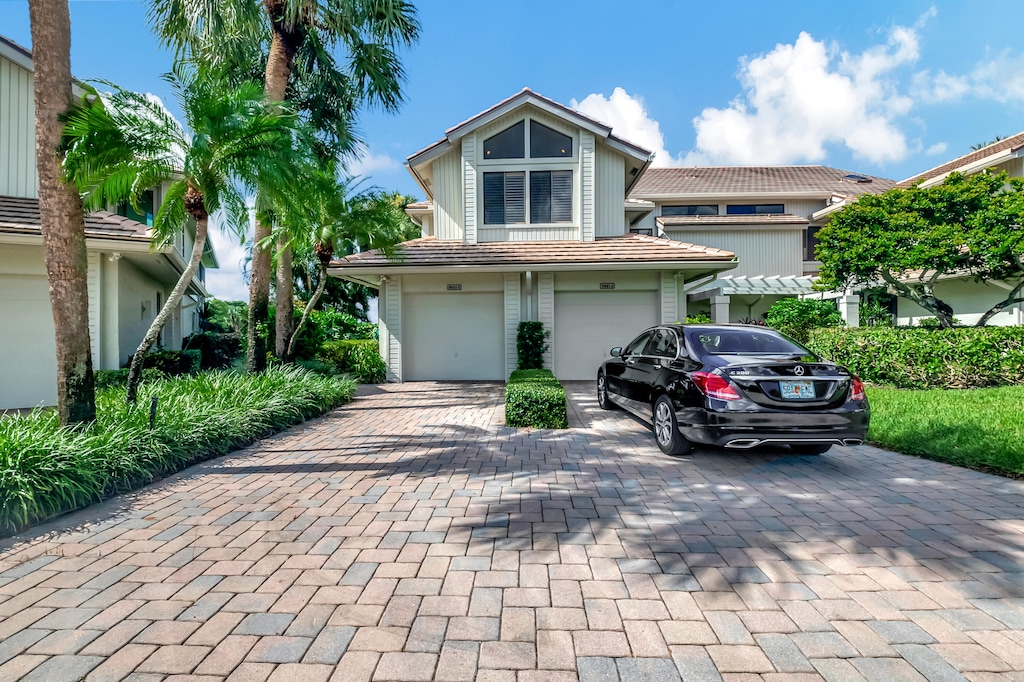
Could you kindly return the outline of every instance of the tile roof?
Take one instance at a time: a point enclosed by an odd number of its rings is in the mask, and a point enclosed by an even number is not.
[[[145,225],[107,211],[95,211],[85,215],[85,231],[87,237],[110,238],[149,241],[149,228]],[[39,203],[37,199],[16,197],[0,196],[0,232],[38,234],[40,229]]]
[[[657,222],[665,227],[680,226],[725,225],[765,225],[792,224],[807,225],[809,222],[807,218],[791,214],[760,214],[758,215],[708,215],[686,216],[660,216],[656,218]]]
[[[633,263],[679,261],[716,261],[731,262],[735,257],[733,253],[715,248],[641,235],[625,235],[621,237],[602,238],[592,242],[566,241],[516,241],[469,244],[451,240],[440,240],[430,237],[411,240],[400,245],[395,258],[389,259],[379,250],[357,253],[331,263],[332,268],[350,268],[381,266],[463,266],[594,263]]]
[[[946,163],[911,177],[898,183],[899,187],[909,187],[917,183],[923,182],[976,162],[1003,151],[1015,151],[1024,147],[1024,132],[1014,135],[952,160]]]
[[[851,195],[883,192],[896,184],[891,180],[819,165],[802,166],[754,166],[650,168],[630,191],[630,198],[652,198],[676,195],[697,194],[708,195],[754,193],[816,193],[826,196],[832,193]],[[844,179],[844,175],[865,177],[871,182],[858,182],[854,179]]]

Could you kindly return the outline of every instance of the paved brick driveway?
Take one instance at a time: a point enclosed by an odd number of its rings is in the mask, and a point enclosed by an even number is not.
[[[62,521],[41,534],[0,545],[0,680],[134,679],[345,680],[563,680],[781,679],[1024,679],[1024,484],[860,446],[820,457],[704,452],[677,461],[660,454],[643,428],[625,415],[596,411],[584,386],[573,411],[573,431],[519,432],[500,426],[500,385],[409,384],[371,389],[350,407],[254,447]]]

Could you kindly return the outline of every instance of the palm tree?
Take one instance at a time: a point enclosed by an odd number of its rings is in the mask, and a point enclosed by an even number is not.
[[[62,425],[94,421],[96,412],[88,306],[87,259],[82,203],[74,188],[65,183],[61,172],[59,151],[64,127],[61,117],[74,102],[70,64],[70,18],[67,0],[31,0],[29,4],[33,51],[36,157],[39,191],[40,220],[56,342],[58,413]]]
[[[261,60],[253,52],[254,47],[266,48],[264,76],[265,93],[271,101],[293,101],[320,133],[332,150],[325,158],[352,150],[351,124],[355,110],[364,103],[395,111],[401,100],[402,65],[395,52],[398,46],[411,44],[418,36],[419,27],[414,7],[403,0],[263,0],[264,12],[251,0],[231,0],[215,3],[204,0],[151,0],[150,18],[165,45],[173,46],[179,54],[222,62],[235,72],[245,73]],[[266,319],[269,299],[271,261],[270,244],[271,225],[265,219],[257,221],[250,285],[248,368],[251,373],[265,368],[266,348],[258,323]],[[284,340],[290,338],[293,316],[292,308],[291,249],[282,243],[278,260],[276,324],[278,355],[286,354]],[[345,50],[347,66],[341,68],[331,54],[340,46]]]
[[[199,266],[207,237],[209,216],[217,211],[222,223],[241,235],[249,218],[243,191],[258,191],[285,201],[288,187],[296,186],[298,176],[307,166],[296,146],[299,119],[266,102],[261,86],[251,82],[226,88],[218,77],[203,70],[192,70],[179,66],[164,78],[174,90],[189,129],[184,128],[155,98],[114,87],[113,92],[101,97],[95,93],[68,116],[66,132],[69,143],[65,169],[92,206],[128,201],[137,205],[144,191],[165,182],[170,183],[154,220],[153,233],[156,244],[165,245],[192,220],[195,224],[195,237],[187,266],[133,356],[128,379],[128,402],[135,402],[144,357],[184,294]]]
[[[330,164],[298,210],[285,209],[279,213],[281,227],[271,238],[286,248],[294,246],[302,247],[311,244],[318,268],[317,285],[306,305],[299,323],[286,339],[283,359],[290,361],[294,356],[297,339],[324,292],[328,279],[328,267],[335,252],[350,253],[370,249],[380,249],[392,255],[394,245],[409,238],[409,219],[402,204],[395,201],[393,197],[374,188],[359,189],[360,182],[352,178],[336,180]]]

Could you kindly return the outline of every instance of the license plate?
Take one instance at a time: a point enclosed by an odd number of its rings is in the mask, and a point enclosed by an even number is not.
[[[780,390],[782,398],[787,399],[812,399],[816,397],[813,381],[780,381]]]

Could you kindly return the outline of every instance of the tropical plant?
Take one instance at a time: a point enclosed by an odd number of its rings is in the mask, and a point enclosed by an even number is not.
[[[262,4],[239,0],[212,3],[205,0],[152,0],[149,17],[164,44],[173,47],[179,55],[222,63],[234,73],[249,74],[262,63],[265,92],[272,101],[290,101],[322,135],[324,160],[355,149],[356,142],[352,132],[354,114],[364,103],[395,111],[400,102],[403,70],[395,49],[412,43],[418,36],[419,28],[414,7],[403,0],[265,0]],[[261,322],[267,318],[270,286],[272,224],[268,213],[258,212],[250,289],[248,370],[259,371],[265,366],[265,338],[260,332]],[[277,285],[276,332],[278,355],[286,354],[285,340],[292,337],[291,249],[285,242],[279,245]],[[339,47],[346,53],[340,60],[333,55]]]
[[[950,303],[937,297],[934,287],[942,276],[972,277],[979,281],[1000,280],[1013,283],[1008,294],[981,316],[976,326],[983,326],[1004,308],[1024,301],[1024,178],[1008,178],[1007,174],[983,172],[966,177],[953,172],[941,185],[925,188],[894,188],[880,195],[862,195],[858,201],[839,210],[818,233],[817,259],[821,262],[820,285],[839,292],[856,286],[885,286],[934,314],[943,328],[952,327],[954,311]]]
[[[258,83],[226,86],[213,72],[179,66],[164,78],[174,91],[189,128],[185,129],[155,98],[115,87],[103,97],[94,91],[68,116],[66,170],[91,206],[128,201],[137,206],[144,191],[162,183],[169,183],[153,225],[154,246],[165,245],[193,220],[196,234],[188,264],[133,356],[127,389],[128,402],[135,402],[144,356],[154,342],[198,270],[207,238],[209,215],[219,211],[220,223],[238,234],[246,230],[248,214],[243,194],[245,190],[271,192],[283,202],[289,186],[295,185],[304,163],[295,141],[299,123],[297,118],[267,104]]]
[[[773,304],[765,314],[765,321],[767,325],[790,336],[799,341],[804,342],[810,330],[817,328],[843,326],[843,320],[839,311],[832,302],[814,299],[784,298]]]
[[[33,48],[36,160],[39,189],[39,213],[56,344],[58,414],[62,425],[92,421],[96,417],[95,394],[89,323],[86,244],[82,203],[74,187],[66,183],[61,170],[59,153],[64,125],[61,117],[74,103],[70,65],[70,18],[67,0],[30,0],[29,7]]]

